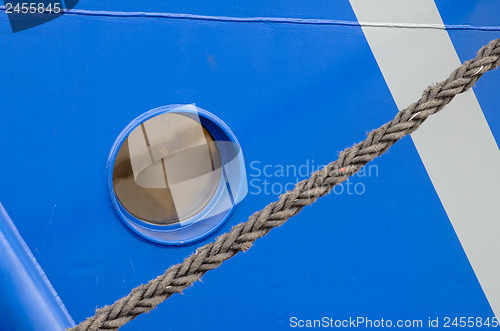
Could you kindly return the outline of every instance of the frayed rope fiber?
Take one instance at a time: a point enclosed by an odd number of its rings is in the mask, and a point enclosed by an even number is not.
[[[111,305],[98,309],[94,315],[75,327],[68,329],[74,331],[116,330],[141,314],[150,311],[173,294],[181,292],[200,278],[208,271],[216,268],[239,252],[249,249],[255,240],[264,236],[272,229],[283,224],[290,218],[298,213],[305,207],[331,191],[334,186],[343,182],[358,171],[370,161],[382,154],[403,137],[414,132],[429,116],[440,111],[457,95],[471,88],[484,73],[500,66],[500,39],[496,39],[480,49],[475,58],[466,62],[458,68],[444,81],[426,89],[419,100],[397,114],[394,119],[369,133],[365,140],[341,152],[338,159],[311,175],[311,177],[298,183],[294,189],[280,196],[279,200],[270,204],[260,211],[256,212],[245,222],[233,227],[231,231],[222,235],[215,241],[197,249],[195,253],[179,264],[171,266],[164,274],[151,281],[132,290],[130,294]]]

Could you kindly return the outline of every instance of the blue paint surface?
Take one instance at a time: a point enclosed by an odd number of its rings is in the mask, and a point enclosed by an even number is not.
[[[35,259],[2,205],[0,203],[0,273],[1,277],[0,286],[1,299],[0,304],[0,324],[3,330],[12,330],[27,331],[34,330],[47,331],[60,330],[75,326],[75,324]]]
[[[108,153],[116,137],[132,119],[154,107],[176,103],[193,103],[214,113],[232,128],[242,147],[250,181],[266,166],[267,171],[310,164],[307,170],[335,159],[339,151],[365,138],[364,133],[390,120],[398,112],[360,27],[255,23],[224,23],[207,21],[65,15],[55,21],[21,33],[12,34],[5,14],[0,12],[0,101],[0,134],[1,172],[0,199],[76,322],[92,314],[95,308],[109,304],[176,263],[277,198],[277,194],[255,194],[256,188],[249,185],[249,193],[225,225],[203,241],[180,247],[162,247],[138,238],[121,223],[108,196],[106,168]],[[353,178],[350,185],[364,184],[365,194],[332,193],[256,243],[254,247],[209,273],[183,295],[174,295],[154,312],[138,318],[122,330],[221,330],[288,329],[290,316],[307,319],[365,316],[374,319],[423,319],[450,316],[494,316],[417,153],[411,139],[406,138],[373,163],[371,176]],[[315,6],[307,1],[248,1],[235,7],[224,1],[172,2],[164,5],[156,2],[81,1],[75,9],[172,12],[249,17],[266,16],[356,20],[347,0]],[[498,87],[500,77],[497,71],[484,76],[474,89],[495,137],[499,137],[500,124]],[[456,12],[450,1],[437,1],[445,24],[491,24],[490,11],[479,0],[473,10],[475,21],[468,20],[472,11],[463,0]],[[474,56],[476,50],[499,33],[479,31],[454,31],[449,33],[462,61]],[[293,175],[282,177],[275,174],[266,180],[283,186],[297,180]],[[493,10],[500,10],[500,4],[486,1]]]

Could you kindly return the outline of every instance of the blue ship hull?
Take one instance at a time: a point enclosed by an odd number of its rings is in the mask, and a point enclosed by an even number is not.
[[[200,1],[161,3],[149,0],[139,3],[118,1],[98,2],[81,1],[73,10],[47,23],[13,34],[5,8],[0,13],[0,101],[0,150],[2,155],[0,195],[5,223],[10,218],[22,237],[9,236],[2,226],[2,247],[25,241],[31,253],[21,244],[17,250],[20,262],[2,264],[1,290],[4,308],[0,312],[0,330],[41,330],[48,325],[44,317],[53,316],[54,328],[62,329],[93,315],[96,308],[108,305],[155,277],[273,201],[300,180],[337,157],[338,152],[365,138],[365,133],[387,122],[402,108],[415,101],[426,86],[412,86],[412,82],[436,83],[441,77],[427,76],[429,66],[410,60],[432,54],[436,68],[455,68],[456,64],[474,57],[479,48],[500,35],[500,3],[496,1],[436,0],[434,9],[412,2],[415,21],[395,13],[390,20],[360,1],[247,1],[237,5],[223,1]],[[467,152],[445,171],[457,178],[457,187],[442,183],[446,176],[433,168],[436,152],[428,149],[424,135],[432,128],[433,118],[424,124],[421,136],[407,137],[353,178],[256,243],[253,248],[210,272],[182,295],[175,295],[153,311],[127,324],[122,330],[285,330],[320,321],[374,320],[422,321],[422,329],[431,328],[430,322],[438,319],[438,330],[462,317],[493,321],[500,312],[500,295],[494,280],[499,277],[498,246],[490,236],[474,236],[479,226],[498,234],[500,208],[483,208],[479,201],[494,207],[500,195],[497,172],[484,170],[481,164],[467,170],[474,182],[477,173],[486,173],[472,191],[462,191],[463,165],[472,163]],[[150,110],[167,104],[195,104],[213,113],[232,129],[244,154],[249,192],[220,227],[198,241],[176,246],[153,243],[126,227],[114,207],[108,188],[108,156],[117,136],[133,119]],[[480,128],[466,122],[452,123],[458,128],[469,128],[477,146],[457,144],[457,150],[476,151],[495,169],[500,133],[500,74],[493,72],[485,75],[465,98],[471,98],[471,116],[482,123]],[[396,56],[401,41],[383,36],[398,31],[411,46],[429,39],[428,48],[408,47],[407,56]],[[12,285],[20,270],[34,270],[35,285]],[[459,98],[442,112],[453,118],[453,107],[470,102]],[[405,74],[406,80],[396,79],[404,68],[418,68]],[[435,141],[436,147],[447,142],[445,133]],[[28,298],[31,294],[43,299],[38,303]],[[463,225],[461,215],[467,215],[468,227]],[[6,261],[6,250],[0,253],[0,261]]]

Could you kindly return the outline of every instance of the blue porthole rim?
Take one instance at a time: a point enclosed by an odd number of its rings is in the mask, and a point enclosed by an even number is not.
[[[193,104],[173,104],[155,108],[144,113],[133,119],[119,134],[113,144],[108,157],[107,165],[108,187],[112,203],[122,222],[136,235],[154,243],[166,245],[183,245],[201,240],[215,231],[223,225],[232,214],[238,203],[242,201],[248,191],[244,159],[240,144],[229,126],[214,114]],[[231,207],[215,215],[210,215],[222,198],[222,193],[224,186],[229,186],[225,173],[222,174],[217,188],[212,198],[205,208],[188,220],[169,225],[156,225],[142,220],[134,216],[123,207],[115,193],[113,186],[113,171],[115,159],[120,148],[131,132],[142,123],[154,117],[166,113],[175,113],[187,116],[193,119],[199,118],[199,122],[206,128],[218,143],[218,139],[224,139],[232,143],[237,153],[234,155],[218,147],[221,155],[223,169],[228,157],[236,160],[238,177],[236,190],[228,190],[231,197]],[[212,226],[203,230],[198,229],[209,214]],[[171,239],[177,235],[178,239]]]

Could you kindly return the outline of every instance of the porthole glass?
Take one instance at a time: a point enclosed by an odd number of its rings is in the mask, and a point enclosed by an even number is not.
[[[114,165],[113,174],[113,183],[114,191],[119,201],[127,211],[136,217],[145,221],[160,225],[173,224],[187,219],[204,208],[214,195],[221,177],[221,157],[212,135],[199,123],[187,116],[174,113],[165,113],[152,118],[142,123],[131,132],[118,151]]]
[[[156,242],[178,244],[192,241],[200,238],[216,229],[229,215],[234,207],[246,194],[247,189],[243,158],[239,144],[230,129],[217,117],[193,105],[173,105],[152,110],[133,121],[122,133],[116,141],[110,156],[110,188],[112,199],[119,214],[129,227],[142,236]]]

